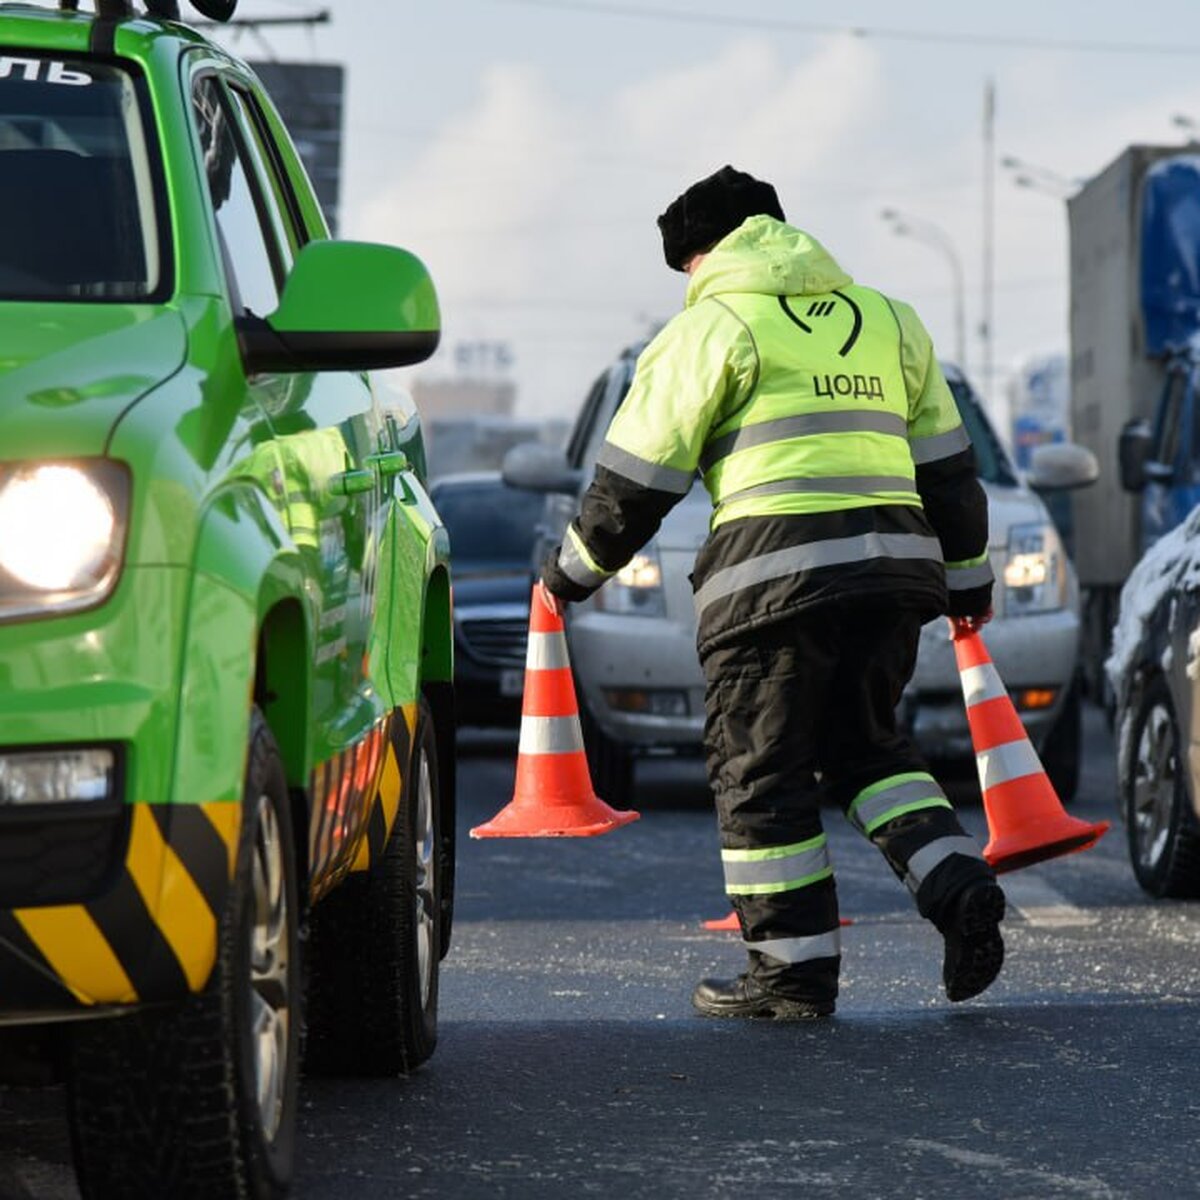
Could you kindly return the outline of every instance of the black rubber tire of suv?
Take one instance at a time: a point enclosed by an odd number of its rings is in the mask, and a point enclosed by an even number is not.
[[[1041,759],[1048,776],[1061,802],[1065,805],[1073,801],[1078,788],[1082,747],[1082,699],[1080,682],[1076,679],[1070,687],[1063,707],[1042,748]]]
[[[615,808],[623,808],[632,803],[635,769],[635,758],[626,746],[607,736],[593,718],[584,703],[581,707],[580,716],[586,754],[593,789],[598,797]]]
[[[229,1196],[274,1200],[286,1194],[292,1177],[299,1068],[300,989],[298,880],[287,779],[274,739],[258,710],[252,713],[242,824],[235,881],[219,923],[217,961],[205,990],[179,1005],[146,1010],[112,1020],[80,1023],[72,1028],[69,1049],[68,1115],[76,1170],[83,1200],[205,1200]],[[263,877],[268,832],[278,848],[279,887],[260,890],[283,898],[280,923],[286,956],[281,974],[288,1008],[277,1124],[267,1132],[259,1106],[251,968],[256,930],[255,876]],[[269,810],[269,817],[260,819],[260,802]]]
[[[1150,895],[1160,898],[1195,898],[1200,896],[1200,832],[1196,826],[1184,777],[1188,767],[1175,711],[1166,682],[1161,675],[1156,675],[1146,686],[1137,705],[1130,730],[1128,762],[1124,778],[1120,781],[1130,859],[1137,882]],[[1157,710],[1167,721],[1166,731],[1170,740],[1166,755],[1171,787],[1169,811],[1160,852],[1149,862],[1144,860],[1139,832],[1135,788],[1141,740],[1149,721]]]
[[[352,874],[312,909],[309,930],[305,1070],[314,1075],[388,1077],[412,1072],[431,1056],[436,1046],[440,950],[439,801],[435,729],[429,707],[422,701],[418,712],[411,761],[404,780],[401,804],[383,855],[365,872]],[[421,797],[423,771],[429,793]]]

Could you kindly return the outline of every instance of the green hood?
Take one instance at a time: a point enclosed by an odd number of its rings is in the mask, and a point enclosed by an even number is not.
[[[724,293],[754,293],[772,295],[824,294],[853,282],[851,278],[816,239],[802,231],[768,216],[756,216],[747,219],[742,225],[717,243],[690,280],[686,297],[688,307],[704,298]]]
[[[187,350],[187,336],[179,313],[145,306],[110,304],[8,304],[0,305],[0,461],[26,458],[91,456],[103,453],[110,431],[123,411],[180,368]]]

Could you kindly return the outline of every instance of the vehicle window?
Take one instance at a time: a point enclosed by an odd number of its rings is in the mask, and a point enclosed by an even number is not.
[[[584,452],[582,465],[589,466],[595,462],[615,414],[629,392],[632,381],[632,365],[624,362],[611,369],[608,375],[606,392],[596,410],[596,414]]]
[[[607,389],[608,372],[604,372],[594,383],[585,399],[567,445],[566,455],[569,466],[580,467],[584,462],[584,456],[596,418],[597,410],[604,398]]]
[[[167,286],[156,191],[157,163],[147,141],[140,99],[141,86],[128,71],[87,60],[42,58],[23,54],[18,57],[0,56],[0,298],[14,300],[127,302],[152,297]]]
[[[535,526],[543,510],[544,498],[539,494],[495,485],[480,484],[435,487],[432,498],[450,537],[452,562],[511,562],[526,565],[532,552]]]
[[[961,380],[951,378],[948,382],[964,425],[973,445],[978,476],[982,481],[1008,486],[1016,486],[1017,480],[1015,472],[1001,444],[969,386]]]
[[[279,163],[266,122],[254,97],[240,88],[231,86],[229,94],[242,120],[244,129],[249,140],[249,149],[267,197],[267,205],[279,246],[287,248],[285,266],[289,267],[295,255],[307,239],[293,194]]]
[[[222,103],[220,87],[216,79],[210,76],[198,81],[194,94],[194,108],[207,178],[228,275],[239,305],[255,315],[265,318],[279,306],[279,274],[273,253],[279,253],[265,232],[260,214],[260,200],[255,191],[227,110]]]

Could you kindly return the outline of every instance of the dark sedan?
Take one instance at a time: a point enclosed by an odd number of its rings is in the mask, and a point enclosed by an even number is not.
[[[532,579],[530,565],[535,529],[543,504],[541,495],[509,488],[495,472],[443,476],[432,485],[431,496],[450,535],[454,604],[456,701],[459,726],[499,727],[516,725],[520,715]]]

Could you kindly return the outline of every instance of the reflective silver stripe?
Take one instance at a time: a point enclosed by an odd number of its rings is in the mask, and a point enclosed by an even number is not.
[[[743,943],[749,951],[767,955],[783,963],[794,964],[821,958],[840,956],[841,942],[840,930],[836,929],[827,933],[809,936]]]
[[[965,427],[961,424],[955,428],[944,433],[927,437],[910,438],[910,446],[914,463],[922,465],[955,455],[970,447],[971,443]]]
[[[785,479],[752,486],[724,495],[719,502],[723,505],[753,496],[793,493],[830,492],[857,495],[869,495],[880,492],[893,492],[898,491],[916,494],[915,482],[912,478],[884,476],[818,476]]]
[[[574,531],[569,528],[561,546],[558,557],[558,566],[572,581],[585,588],[596,589],[609,578],[611,574],[595,569],[584,558],[574,540]]]
[[[827,844],[822,841],[819,845],[806,848],[797,847],[795,851],[777,856],[730,860],[723,855],[723,865],[727,892],[733,894],[749,894],[769,888],[773,891],[789,890],[819,881],[812,877],[827,870],[831,865]]]
[[[877,433],[906,438],[907,428],[904,418],[886,413],[863,411],[828,411],[794,415],[744,426],[714,439],[706,445],[701,458],[702,469],[706,471],[719,460],[733,453],[761,445],[798,437],[832,433]]]
[[[853,804],[848,817],[854,827],[865,834],[874,829],[880,821],[895,809],[906,808],[911,812],[913,804],[919,807],[938,807],[949,806],[949,802],[939,785],[933,779],[908,781],[886,789]]]
[[[522,717],[519,741],[519,754],[562,754],[583,750],[583,742],[578,715],[573,715],[558,717]]]
[[[990,788],[1009,781],[1040,773],[1043,768],[1033,747],[1026,738],[1000,745],[976,754],[981,787],[985,791]]]
[[[740,590],[800,572],[873,558],[924,559],[942,562],[941,546],[936,538],[913,534],[881,534],[872,532],[864,535],[820,541],[789,547],[747,560],[716,572],[695,595],[695,607],[698,615],[711,603]]]
[[[694,472],[655,463],[641,458],[605,440],[597,456],[596,463],[636,483],[648,488],[683,495],[691,489]]]
[[[529,633],[528,640],[526,662],[527,669],[536,670],[549,670],[569,667],[569,660],[565,637],[562,632],[546,633]]]
[[[961,672],[962,685],[967,708],[988,700],[999,698],[1007,694],[1004,685],[995,668],[990,662],[966,669]]]
[[[923,881],[939,864],[952,855],[957,854],[979,859],[984,858],[977,842],[969,836],[949,836],[937,839],[918,850],[908,860],[904,882],[911,893],[915,894]]]
[[[950,590],[965,590],[986,585],[994,581],[994,575],[990,563],[984,563],[968,567],[955,567],[947,566],[946,571],[947,585]]]

